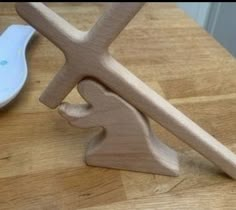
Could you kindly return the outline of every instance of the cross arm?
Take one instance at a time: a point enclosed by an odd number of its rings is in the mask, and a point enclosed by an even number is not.
[[[83,78],[83,74],[76,72],[77,68],[76,68],[72,65],[70,65],[67,61],[64,65],[58,72],[41,95],[39,99],[40,101],[41,102],[52,108],[56,108],[76,85],[78,81],[79,81]]]
[[[73,26],[42,3],[32,2],[24,2],[26,3],[18,2],[20,3],[16,3],[16,9],[20,16],[24,19],[34,27],[41,33],[57,46],[63,51],[65,51],[65,49],[70,42],[76,36],[74,35],[79,35],[85,33],[78,30]]]

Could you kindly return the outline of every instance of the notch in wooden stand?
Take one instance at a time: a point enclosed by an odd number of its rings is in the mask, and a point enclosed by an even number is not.
[[[21,17],[34,27],[62,50],[66,58],[66,63],[50,83],[40,98],[41,102],[50,107],[55,108],[60,105],[63,100],[76,84],[83,80],[86,77],[92,77],[110,89],[114,93],[118,95],[128,103],[144,114],[148,116],[160,124],[219,167],[231,177],[236,178],[236,155],[228,149],[213,137],[191,120],[179,111],[130,72],[110,55],[108,51],[108,47],[112,42],[135,15],[142,7],[144,3],[115,3],[109,4],[109,6],[91,29],[87,32],[80,31],[67,22],[47,7],[41,3],[17,3],[16,8]]]

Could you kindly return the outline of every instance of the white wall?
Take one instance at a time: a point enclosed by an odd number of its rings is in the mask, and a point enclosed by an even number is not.
[[[236,3],[228,2],[230,3],[220,2],[222,3],[198,2],[193,3],[185,2],[178,2],[177,5],[181,8],[201,26],[204,28],[219,42],[233,55],[236,57]]]
[[[196,21],[200,26],[205,27],[206,27],[207,23],[208,16],[211,4],[212,3],[205,2],[207,3],[193,2],[195,3],[189,2],[178,2],[177,5],[178,6],[183,9],[186,13]]]
[[[210,14],[209,12],[208,24],[206,29],[210,32],[209,33],[213,35],[230,53],[236,57],[236,3],[228,2],[230,3],[212,3],[212,8]]]

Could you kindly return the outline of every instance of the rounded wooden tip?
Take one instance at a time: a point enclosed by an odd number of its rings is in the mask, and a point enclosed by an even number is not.
[[[48,100],[48,96],[46,96],[43,94],[39,97],[39,101],[43,104],[52,109],[56,109],[60,104],[60,101],[58,104],[57,101],[52,100]]]

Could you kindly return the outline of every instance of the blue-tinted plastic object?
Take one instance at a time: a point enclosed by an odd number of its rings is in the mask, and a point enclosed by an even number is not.
[[[0,108],[8,104],[11,100],[15,98],[22,88],[26,80],[28,72],[26,60],[25,55],[26,47],[31,38],[35,32],[35,29],[27,25],[10,25],[6,30],[0,37]]]

